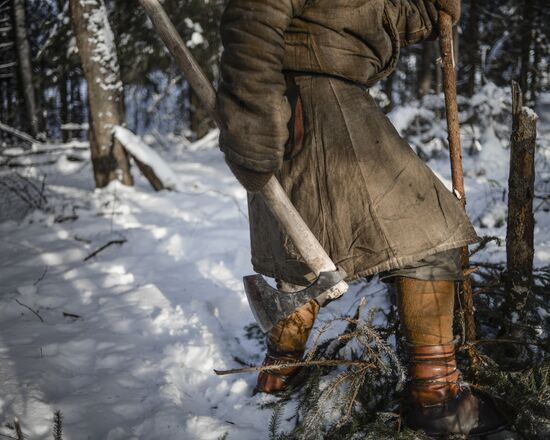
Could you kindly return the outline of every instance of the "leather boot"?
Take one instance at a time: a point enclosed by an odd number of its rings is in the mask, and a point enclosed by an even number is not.
[[[406,426],[414,430],[422,430],[432,437],[443,437],[453,434],[463,434],[471,436],[479,436],[497,432],[505,427],[506,421],[497,409],[496,405],[491,397],[474,388],[469,387],[461,383],[460,373],[456,366],[454,343],[449,344],[409,346],[409,370],[410,380],[407,395],[403,402],[402,411]]]
[[[427,281],[401,277],[397,281],[398,305],[401,324],[409,346],[409,372],[410,380],[406,396],[401,407],[405,425],[414,430],[423,430],[430,436],[443,437],[453,434],[462,434],[474,436],[487,434],[498,431],[505,427],[505,420],[498,410],[492,398],[478,390],[461,383],[461,376],[456,364],[452,327],[455,281]]]
[[[287,318],[278,322],[268,335],[268,346],[267,353],[264,360],[263,365],[278,365],[295,362],[302,359],[307,341],[320,307],[316,301],[312,300],[297,310]],[[288,380],[298,372],[299,367],[289,367],[284,369],[261,371],[258,376],[256,390],[261,392],[272,393],[284,390],[286,388]]]

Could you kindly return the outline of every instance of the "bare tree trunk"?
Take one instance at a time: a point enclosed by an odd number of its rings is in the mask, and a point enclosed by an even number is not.
[[[59,68],[58,86],[60,99],[60,122],[62,138],[63,142],[67,142],[70,138],[71,133],[63,128],[63,125],[70,122],[69,118],[69,114],[68,83],[65,66],[61,65]]]
[[[465,41],[465,45],[466,49],[465,54],[465,58],[468,70],[467,73],[467,79],[466,92],[468,96],[472,96],[475,92],[477,70],[481,64],[480,58],[479,37],[479,0],[470,0],[469,17],[466,30]]]
[[[517,313],[517,318],[521,319],[528,296],[532,289],[533,277],[532,273],[534,252],[534,223],[533,204],[535,175],[534,170],[534,158],[536,139],[536,126],[537,116],[531,109],[522,106],[522,99],[521,90],[517,83],[513,82],[512,90],[513,100],[513,129],[511,137],[511,152],[509,182],[508,215],[507,238],[506,242],[507,256],[507,311],[511,313]]]
[[[71,19],[82,64],[87,83],[90,126],[89,130],[90,144],[96,187],[103,187],[113,180],[118,180],[127,185],[133,185],[133,179],[131,175],[128,157],[122,145],[113,138],[113,127],[125,124],[123,86],[111,28],[107,19],[107,12],[103,0],[70,0]]]
[[[418,85],[417,96],[420,98],[430,93],[432,86],[433,77],[432,68],[435,60],[434,43],[431,41],[426,41],[422,44],[422,48],[418,62]]]
[[[521,34],[521,61],[519,85],[523,93],[523,100],[530,105],[532,97],[528,97],[528,93],[530,92],[529,79],[532,74],[531,69],[531,49],[533,41],[533,25],[535,10],[535,0],[524,0],[523,11],[523,20]]]
[[[530,92],[531,102],[532,108],[535,108],[537,103],[537,93],[538,89],[539,81],[541,74],[539,68],[541,60],[540,53],[540,43],[539,39],[541,39],[540,35],[538,30],[536,30],[534,38],[534,53],[532,67],[531,69],[532,73],[532,78],[530,86]]]
[[[16,42],[17,48],[19,72],[21,80],[22,90],[25,102],[26,111],[28,122],[28,126],[34,138],[40,132],[39,115],[34,90],[30,48],[26,31],[26,21],[25,0],[12,0]]]
[[[71,137],[71,132],[67,130],[63,129],[63,125],[70,122],[69,109],[70,104],[69,89],[69,85],[66,64],[67,62],[66,57],[61,57],[58,69],[58,85],[60,100],[60,128],[63,142],[67,142]],[[57,0],[57,7],[59,11],[63,11],[65,0]]]
[[[70,97],[69,118],[71,122],[82,125],[85,120],[85,103],[80,91],[81,81],[81,76],[73,71],[70,75],[70,85],[69,89],[70,93]],[[82,137],[82,130],[78,130],[75,134],[73,131],[73,136],[79,139],[83,138]]]

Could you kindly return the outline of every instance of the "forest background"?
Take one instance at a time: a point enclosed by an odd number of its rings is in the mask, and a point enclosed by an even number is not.
[[[246,193],[229,173],[217,148],[217,131],[135,0],[0,0],[0,268],[2,272],[0,303],[0,436],[38,438],[192,438],[207,439],[232,438],[395,438],[396,407],[404,379],[395,304],[379,279],[357,281],[345,297],[322,311],[309,360],[357,360],[378,365],[375,372],[351,365],[312,368],[304,386],[276,398],[251,395],[255,375],[215,377],[211,370],[259,364],[265,350],[263,337],[247,306],[240,277],[251,272],[246,213]],[[541,0],[465,0],[460,24],[453,31],[469,215],[484,241],[471,249],[478,338],[472,346],[461,345],[461,365],[466,378],[511,401],[513,429],[524,439],[550,437],[550,8]],[[402,49],[396,72],[370,90],[400,133],[448,186],[450,180],[449,161],[438,41],[428,41]],[[534,241],[525,290],[511,291],[507,274],[508,178],[512,125],[512,80],[521,86],[523,104],[539,114],[529,197]],[[215,85],[219,79],[218,64],[221,52],[219,22],[226,0],[164,0],[163,5],[186,44]],[[103,132],[115,145],[124,143],[122,173],[93,169],[95,141],[90,123],[93,106],[85,74],[86,64],[95,59],[103,66],[101,82],[113,95],[102,95],[96,110],[107,107],[112,99],[120,103],[116,123],[103,124]],[[93,9],[93,27],[82,26],[77,6]],[[101,58],[79,49],[82,41],[100,42]],[[76,34],[84,29],[96,30],[96,36],[79,41]],[[463,335],[463,309],[457,308],[457,335]],[[112,125],[122,125],[138,136],[123,130],[113,139]],[[401,438],[423,438],[421,434],[402,431]],[[482,368],[476,372],[471,366],[473,352]]]
[[[68,0],[4,0],[0,5],[0,16],[2,44],[0,48],[0,119],[6,124],[35,134],[39,132],[49,139],[65,140],[73,136],[86,138],[85,130],[77,129],[88,122],[86,87],[70,17]],[[549,53],[550,11],[540,0],[463,1],[462,19],[455,31],[455,55],[458,65],[458,93],[470,98],[489,81],[500,87],[509,87],[512,79],[518,81],[524,93],[526,105],[534,106],[539,94],[549,88]],[[106,0],[109,18],[114,35],[124,90],[128,128],[137,133],[184,133],[193,138],[201,138],[211,126],[184,78],[160,40],[152,30],[143,11],[134,1]],[[219,29],[219,21],[225,2],[220,0],[166,0],[164,6],[198,61],[214,83],[219,79],[218,62],[221,51]],[[425,42],[402,50],[400,61],[395,72],[380,85],[388,100],[383,104],[387,110],[430,93],[441,91],[441,74],[436,62],[438,55],[438,42]],[[18,67],[18,41],[12,16],[14,4],[25,9],[26,21],[24,36],[29,42],[31,72],[23,75]],[[25,75],[32,79],[38,128],[33,128],[25,106]]]

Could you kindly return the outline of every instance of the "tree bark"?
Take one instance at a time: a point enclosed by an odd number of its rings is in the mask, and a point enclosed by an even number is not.
[[[540,61],[541,63],[540,48],[540,44],[539,39],[542,39],[540,35],[538,30],[535,32],[533,50],[534,54],[533,57],[533,61],[531,69],[532,73],[532,79],[530,85],[530,92],[531,102],[532,108],[536,108],[537,102],[537,95],[539,80],[541,76],[539,69]]]
[[[434,43],[431,41],[426,41],[422,44],[422,48],[418,62],[419,69],[418,70],[418,85],[417,96],[420,98],[430,93],[432,86],[433,76],[432,69],[435,59]]]
[[[507,252],[507,312],[517,314],[516,318],[521,319],[533,282],[534,234],[534,224],[533,203],[535,174],[534,169],[534,159],[536,139],[536,125],[537,117],[535,113],[526,107],[522,107],[522,100],[521,89],[517,83],[513,82],[512,88],[513,102],[513,128],[511,138],[511,151],[509,181],[508,216],[506,248]]]
[[[17,49],[19,72],[21,80],[22,90],[24,98],[29,128],[33,137],[37,136],[40,129],[39,118],[39,114],[35,97],[35,92],[33,84],[33,80],[30,48],[26,31],[26,21],[25,0],[12,0],[14,22],[15,26],[15,33]]]
[[[65,66],[61,65],[59,68],[59,73],[58,86],[60,97],[60,116],[61,130],[62,138],[63,142],[67,142],[71,137],[71,133],[67,130],[63,129],[63,125],[70,122],[69,117],[68,78],[67,78]]]
[[[125,125],[123,86],[111,28],[108,21],[104,0],[70,0],[71,18],[82,65],[87,84],[90,128],[89,133],[90,144],[96,187],[103,187],[113,180],[118,180],[127,185],[133,185],[129,162],[126,152],[120,143],[114,139],[113,129],[116,125]]]
[[[472,96],[475,92],[476,80],[476,73],[481,64],[480,56],[479,37],[479,0],[470,0],[469,17],[466,30],[465,41],[465,60],[467,68],[467,77],[466,92],[468,96]]]
[[[532,75],[531,68],[531,49],[533,41],[533,24],[535,12],[535,0],[524,0],[523,11],[523,18],[521,34],[521,47],[520,72],[519,85],[523,93],[523,101],[532,105],[532,102],[529,98],[530,86],[529,79]]]

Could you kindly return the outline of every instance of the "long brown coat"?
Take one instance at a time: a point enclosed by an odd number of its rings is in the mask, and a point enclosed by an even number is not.
[[[334,261],[346,270],[350,279],[402,266],[437,252],[475,242],[477,236],[457,201],[399,135],[368,93],[368,87],[391,72],[397,60],[399,47],[434,35],[437,11],[429,0],[231,0],[223,16],[221,29],[224,48],[221,65],[222,80],[219,89],[217,106],[225,126],[221,127],[220,146],[229,160],[252,170],[264,172],[275,171],[290,198]],[[297,284],[304,284],[311,275],[288,237],[279,227],[259,195],[250,195],[249,204],[253,265],[258,272]],[[283,161],[291,111],[286,95],[287,88],[283,71],[294,71],[303,109],[304,140],[301,150],[289,160]]]

